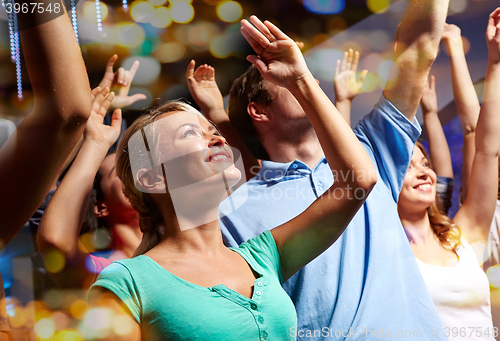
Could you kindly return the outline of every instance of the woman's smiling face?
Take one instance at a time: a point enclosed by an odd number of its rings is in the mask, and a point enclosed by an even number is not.
[[[436,194],[436,184],[437,178],[435,172],[430,168],[428,159],[424,154],[419,147],[415,146],[412,158],[403,183],[399,198],[398,205],[406,210],[411,209],[420,209],[429,207],[434,202]]]
[[[156,164],[163,163],[169,191],[203,181],[223,172],[230,186],[239,180],[241,173],[234,165],[234,159],[232,150],[214,126],[201,116],[186,111],[176,111],[167,114],[154,123],[156,126],[154,130],[160,135],[157,144],[154,149],[155,155],[151,156],[160,162]]]

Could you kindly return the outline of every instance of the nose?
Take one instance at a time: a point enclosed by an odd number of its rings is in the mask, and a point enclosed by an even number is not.
[[[207,143],[209,148],[212,147],[222,147],[226,145],[226,139],[218,133],[216,132],[213,133],[208,135],[208,143]]]
[[[417,176],[418,179],[426,180],[430,175],[430,171],[429,168],[425,167],[421,167]]]

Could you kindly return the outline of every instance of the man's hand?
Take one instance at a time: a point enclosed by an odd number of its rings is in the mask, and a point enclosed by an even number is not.
[[[435,77],[431,75],[430,80],[430,85],[426,82],[425,88],[424,88],[422,96],[420,103],[421,103],[422,109],[424,115],[431,113],[436,114],[438,113],[438,104],[436,91],[435,86]]]
[[[242,34],[257,54],[248,56],[247,60],[254,64],[260,72],[264,79],[282,87],[288,88],[295,85],[305,78],[311,76],[301,52],[297,44],[269,21],[262,22],[254,15],[249,18],[253,25],[243,18],[242,23],[241,32]]]
[[[349,51],[344,53],[342,63],[339,59],[336,65],[334,78],[335,102],[352,101],[361,89],[368,71],[366,70],[362,70],[357,81],[356,78],[356,74],[359,61],[359,53],[357,50],[354,54],[352,49],[349,49]]]
[[[113,91],[116,94],[112,103],[111,104],[111,108],[124,108],[140,100],[143,100],[147,98],[145,94],[137,94],[130,96],[128,96],[131,84],[139,66],[139,61],[135,61],[129,71],[121,67],[114,72],[113,69],[114,64],[119,57],[115,54],[109,60],[107,64],[105,74],[99,86],[102,90],[107,87]]]
[[[200,108],[205,114],[211,111],[220,110],[224,111],[223,97],[219,89],[215,80],[215,70],[213,67],[206,64],[200,66],[195,70],[195,61],[192,59],[188,66],[186,74],[187,82],[189,90],[194,99]]]

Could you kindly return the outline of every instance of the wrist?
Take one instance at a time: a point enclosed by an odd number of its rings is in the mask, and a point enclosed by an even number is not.
[[[300,94],[304,94],[304,92],[307,92],[311,87],[312,86],[319,86],[319,85],[313,75],[311,74],[309,70],[307,70],[307,72],[301,75],[288,85],[286,87],[292,94],[296,95]]]
[[[104,141],[98,138],[96,138],[90,135],[86,135],[85,134],[83,143],[81,148],[86,148],[84,149],[90,150],[94,153],[96,153],[96,156],[100,154],[104,154],[105,155],[111,146],[113,144],[109,144],[109,142]]]

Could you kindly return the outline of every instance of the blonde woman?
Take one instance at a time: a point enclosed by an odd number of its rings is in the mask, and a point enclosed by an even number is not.
[[[317,133],[331,168],[336,170],[366,176],[339,180],[300,216],[235,248],[224,247],[218,217],[218,207],[228,188],[241,179],[240,171],[234,166],[233,153],[217,130],[194,109],[182,103],[170,102],[134,122],[122,139],[117,154],[117,172],[124,185],[124,192],[140,215],[140,225],[144,234],[137,258],[113,263],[103,271],[90,291],[91,307],[112,309],[130,328],[126,331],[109,328],[103,335],[114,340],[190,340],[199,338],[219,340],[294,339],[290,329],[296,326],[296,313],[291,301],[280,284],[330,246],[339,236],[362,204],[376,181],[375,171],[368,156],[350,128],[311,75],[296,43],[267,21],[263,23],[254,16],[250,18],[255,27],[246,20],[242,21],[242,33],[259,55],[247,58],[257,66],[265,79],[290,90],[303,108]]]

